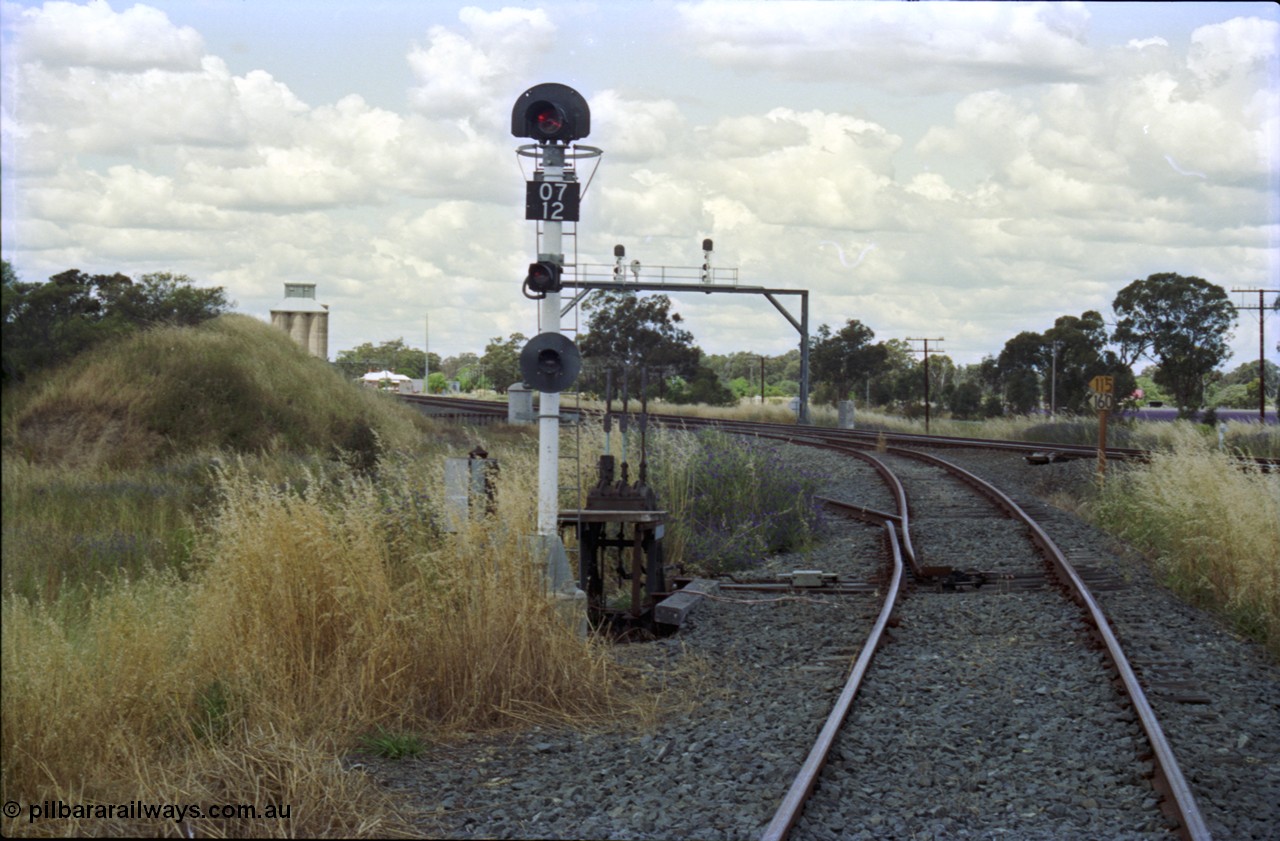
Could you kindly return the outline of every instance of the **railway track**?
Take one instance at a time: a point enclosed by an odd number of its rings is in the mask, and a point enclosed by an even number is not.
[[[839,571],[842,588],[775,593],[743,591],[739,585],[778,590],[776,573],[817,563],[811,557],[768,560],[754,574],[740,575],[677,638],[631,649],[631,656],[656,664],[679,659],[686,646],[705,653],[719,687],[703,699],[696,721],[671,720],[646,735],[533,734],[478,759],[489,778],[460,783],[465,753],[452,748],[407,784],[449,804],[443,823],[423,824],[449,837],[617,837],[835,838],[926,837],[1111,838],[1210,837],[1267,838],[1280,817],[1280,682],[1273,665],[1261,664],[1149,586],[1129,579],[1070,518],[1024,497],[1014,506],[1052,525],[1038,528],[994,511],[995,491],[978,492],[897,448],[871,454],[874,442],[827,429],[717,426],[783,438],[824,460],[841,450],[840,462],[823,461],[832,505],[867,523],[835,526],[820,566]],[[1045,543],[1062,543],[1060,554],[1120,618],[1121,639],[1139,650],[1131,669],[1119,666],[1103,631],[1090,631],[1080,609],[1102,616],[1093,597],[1068,598]],[[1196,795],[1211,806],[1212,821],[1198,814],[1190,789],[1138,703],[1123,701],[1133,686],[1152,695],[1162,719],[1172,718],[1180,757],[1191,755]],[[972,445],[945,457],[965,463],[1022,464],[1016,449],[999,457]],[[907,594],[896,607],[873,600],[889,590],[895,554]],[[464,407],[480,416],[506,415],[504,404]],[[816,750],[810,741],[825,715],[828,745]],[[877,626],[890,640],[859,646]],[[852,688],[846,678],[852,670],[866,684]],[[794,778],[797,767],[821,772]]]
[[[865,445],[883,442],[899,446],[956,449],[962,448],[1017,453],[1029,458],[1042,458],[1048,461],[1097,458],[1097,446],[1059,443],[1033,443],[1001,440],[836,428],[702,418],[666,413],[648,413],[652,421],[671,428],[699,429],[713,427],[727,431],[784,438],[816,438],[831,444]],[[398,395],[400,399],[424,412],[441,418],[476,423],[500,422],[508,416],[506,403],[468,398],[416,395]],[[1105,453],[1108,461],[1144,460],[1150,457],[1149,451],[1135,448],[1107,447]],[[1280,470],[1280,458],[1261,457],[1241,460],[1264,470]],[[592,409],[585,414],[600,416],[602,412]]]
[[[1020,837],[1060,837],[1065,825],[1076,833],[1160,837],[1157,803],[1183,838],[1209,838],[1208,830],[1173,753],[1120,646],[1080,576],[1035,521],[995,488],[943,461],[900,449],[878,457],[877,471],[893,483],[899,510],[883,518],[896,568],[881,613],[823,730],[762,838],[836,838],[847,825],[884,826],[895,838],[933,834],[942,815],[947,831],[1012,831]],[[912,534],[908,560],[917,582],[909,597],[896,603],[903,566],[897,530]],[[1035,580],[1047,566],[1068,596],[1086,611],[1087,624],[1056,588],[1011,589],[1008,582]],[[868,669],[891,613],[897,621],[894,644]],[[1134,717],[1114,713],[1120,696],[1134,712]],[[1147,779],[1152,776],[1163,797],[1156,797]],[[858,697],[868,673],[871,686]],[[857,516],[876,517],[858,506]]]

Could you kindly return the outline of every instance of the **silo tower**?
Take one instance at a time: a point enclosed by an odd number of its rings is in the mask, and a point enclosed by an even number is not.
[[[315,283],[287,282],[285,286],[285,299],[271,310],[271,323],[289,333],[293,339],[315,356],[327,360],[328,306],[315,301]]]

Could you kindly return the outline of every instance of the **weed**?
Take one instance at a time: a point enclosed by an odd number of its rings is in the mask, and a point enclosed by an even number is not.
[[[197,694],[195,701],[196,708],[192,720],[192,730],[197,739],[212,742],[224,742],[230,733],[233,716],[231,692],[226,683],[216,679],[203,687]]]
[[[404,732],[392,732],[378,725],[373,732],[362,737],[361,744],[365,749],[387,759],[396,760],[408,757],[415,757],[421,754],[426,748],[424,741],[416,734]]]
[[[668,537],[674,545],[667,556],[673,564],[682,564],[713,574],[747,567],[769,553],[794,549],[808,542],[817,523],[817,510],[813,500],[818,478],[800,473],[786,465],[781,445],[727,435],[711,429],[692,435],[668,432],[656,436],[653,470],[661,504],[670,512]]]

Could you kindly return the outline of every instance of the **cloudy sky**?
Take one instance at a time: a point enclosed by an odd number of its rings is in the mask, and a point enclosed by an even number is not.
[[[100,0],[84,3],[3,1],[2,250],[24,280],[40,280],[71,267],[91,272],[175,271],[227,289],[241,311],[267,318],[288,281],[312,281],[331,310],[330,352],[401,337],[420,348],[428,315],[431,350],[446,355],[481,349],[494,336],[537,333],[536,306],[521,295],[520,282],[536,248],[532,223],[523,220],[524,181],[530,171],[509,131],[512,103],[527,87],[550,80],[576,87],[591,103],[591,144],[605,150],[583,199],[576,240],[579,263],[611,263],[615,242],[646,267],[696,265],[704,236],[714,238],[716,266],[738,268],[740,283],[811,289],[811,325],[861,319],[879,338],[946,337],[941,348],[959,362],[976,362],[1022,330],[1044,331],[1056,316],[1109,307],[1116,292],[1132,280],[1167,271],[1204,277],[1229,289],[1280,286],[1280,13],[1269,3],[516,2],[468,5],[404,0]],[[797,345],[796,332],[758,296],[692,294],[674,298],[704,351],[779,354]],[[1231,367],[1257,357],[1257,318],[1246,312],[1237,328]]]

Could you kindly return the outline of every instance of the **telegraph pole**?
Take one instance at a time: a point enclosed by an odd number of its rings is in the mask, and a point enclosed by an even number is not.
[[[1268,293],[1275,293],[1280,294],[1280,289],[1235,289],[1231,291],[1249,294],[1255,293],[1259,296],[1257,306],[1240,306],[1236,309],[1253,310],[1258,311],[1259,327],[1259,422],[1265,424],[1266,420],[1266,381],[1265,358],[1265,310],[1264,295]]]
[[[929,342],[943,342],[945,338],[912,338],[908,337],[906,341],[913,342],[918,341],[923,342],[924,395],[925,407],[925,432],[929,435],[930,425],[930,392],[929,369]],[[922,352],[913,348],[911,352]]]
[[[1056,372],[1059,348],[1063,342],[1055,340],[1052,343],[1052,361],[1051,384],[1051,417],[1056,419]]]

